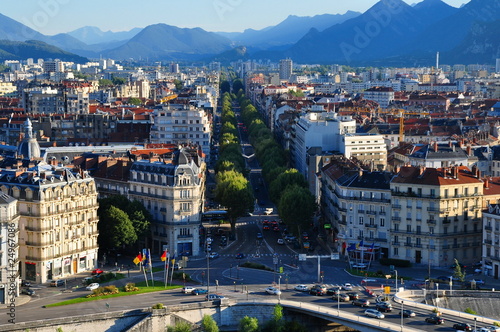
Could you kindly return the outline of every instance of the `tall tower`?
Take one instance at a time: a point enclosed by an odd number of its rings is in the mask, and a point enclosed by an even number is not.
[[[293,63],[291,59],[281,59],[279,65],[279,76],[280,80],[289,80],[291,75],[292,75],[292,71]]]
[[[436,72],[439,68],[439,52],[437,52],[436,57]]]
[[[497,58],[496,61],[496,73],[500,73],[500,58]]]

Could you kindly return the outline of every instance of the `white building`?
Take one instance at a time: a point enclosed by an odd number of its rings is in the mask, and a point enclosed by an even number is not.
[[[8,195],[0,193],[0,237],[2,240],[0,243],[0,252],[4,253],[0,255],[0,306],[9,303],[12,298],[18,296],[19,288],[19,279],[18,275],[19,265],[19,217],[17,205],[17,200]]]
[[[374,87],[364,91],[363,95],[364,99],[374,101],[379,104],[381,108],[387,108],[394,100],[394,89],[391,87]]]
[[[363,163],[372,165],[374,170],[385,170],[387,163],[387,147],[383,135],[373,134],[346,134],[342,137],[342,141],[340,145],[340,151],[347,158],[355,157]]]
[[[211,118],[209,112],[202,108],[197,108],[191,105],[166,104],[160,109],[156,109],[153,114],[153,126],[150,133],[151,143],[161,143],[182,145],[183,144],[198,145],[208,157],[210,153],[211,129]]]
[[[483,272],[487,275],[492,276],[497,279],[499,278],[500,258],[500,205],[496,204],[490,204],[487,209],[483,213],[483,235],[482,248]]]
[[[300,117],[299,121],[295,126],[295,136],[292,140],[291,149],[292,158],[295,168],[301,173],[307,176],[307,153],[311,147],[321,147],[322,151],[339,151],[342,143],[342,135],[351,133],[355,133],[356,127],[355,121],[349,116],[339,116],[335,113],[326,112],[320,105],[314,105],[309,112]]]

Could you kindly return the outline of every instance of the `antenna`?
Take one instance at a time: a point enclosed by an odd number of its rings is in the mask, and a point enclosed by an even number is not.
[[[436,70],[440,69],[439,68],[439,52],[437,52],[436,57]]]

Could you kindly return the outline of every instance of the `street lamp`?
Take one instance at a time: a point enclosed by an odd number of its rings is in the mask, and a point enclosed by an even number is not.
[[[282,276],[280,275],[278,279],[278,303],[280,303],[280,294],[281,296],[280,284],[281,278]]]
[[[439,283],[436,283],[436,291],[437,289],[436,296],[436,312],[438,316],[439,314],[439,308],[438,304],[439,292]]]
[[[338,316],[340,316],[340,312],[339,314],[340,308],[340,289],[338,289],[337,292],[337,302]]]
[[[397,293],[397,288],[398,290],[397,286],[398,274],[397,270],[394,270],[395,274],[395,293]]]
[[[477,317],[474,317],[474,331],[478,330],[476,329]]]
[[[404,301],[401,301],[401,331],[403,331],[404,320],[403,319],[404,315],[403,317],[404,305]]]
[[[452,276],[450,276],[449,279],[449,284],[450,292],[450,296],[452,293],[452,283],[453,285],[452,280]]]

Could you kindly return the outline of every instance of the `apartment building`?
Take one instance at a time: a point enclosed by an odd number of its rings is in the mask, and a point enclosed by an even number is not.
[[[154,219],[151,226],[153,243],[152,252],[160,253],[167,249],[172,253],[184,256],[200,255],[199,236],[199,229],[204,199],[205,185],[205,175],[206,165],[200,150],[185,148],[173,152],[171,160],[140,160],[133,163],[130,169],[128,196],[130,200],[140,201],[149,211]]]
[[[482,216],[483,182],[476,167],[471,170],[464,166],[454,166],[442,168],[430,168],[409,166],[402,168],[391,181],[392,203],[391,229],[390,233],[391,239],[389,257],[409,260],[414,263],[435,266],[450,266],[455,258],[462,263],[470,263],[475,262],[481,253],[482,227]]]
[[[181,144],[197,145],[201,148],[204,154],[208,157],[210,154],[210,148],[212,119],[210,113],[206,110],[202,108],[198,108],[188,104],[169,104],[163,105],[160,109],[156,109],[153,114],[153,125],[150,132],[150,143],[172,144],[183,145]]]
[[[375,87],[367,89],[363,93],[363,98],[367,100],[371,100],[376,102],[377,103],[378,103],[381,108],[387,108],[394,100],[394,92],[393,88],[389,87]]]
[[[487,208],[483,213],[483,231],[482,252],[483,272],[485,275],[492,276],[497,279],[499,278],[500,256],[500,204],[489,204]]]
[[[374,169],[382,171],[387,167],[387,146],[385,143],[384,136],[376,134],[344,134],[340,146],[340,152],[344,154],[346,158],[354,157],[364,164],[369,165]]]
[[[18,296],[19,292],[19,239],[19,217],[17,205],[18,201],[12,197],[6,194],[0,193],[0,237],[2,240],[0,243],[0,305],[9,303],[11,298]]]

